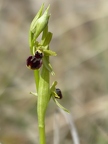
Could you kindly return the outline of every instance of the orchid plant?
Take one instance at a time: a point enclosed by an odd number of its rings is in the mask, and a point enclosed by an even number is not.
[[[34,70],[34,76],[36,87],[36,93],[32,92],[30,93],[32,94],[36,96],[37,96],[38,100],[37,101],[37,112],[38,120],[39,134],[39,138],[40,144],[46,144],[45,131],[45,116],[48,104],[51,98],[52,98],[59,108],[63,109],[64,111],[68,112],[68,110],[61,105],[57,100],[57,98],[60,99],[62,98],[62,93],[60,89],[58,88],[56,88],[57,82],[58,81],[54,81],[50,87],[50,75],[55,75],[55,74],[50,63],[49,58],[51,56],[56,56],[56,52],[52,51],[49,46],[50,43],[52,38],[52,34],[48,29],[48,24],[50,16],[49,11],[50,6],[47,7],[45,11],[44,10],[44,4],[43,4],[31,23],[29,33],[29,44],[31,55],[27,58],[26,63],[27,67],[33,70]],[[38,37],[41,36],[41,40],[38,40]]]

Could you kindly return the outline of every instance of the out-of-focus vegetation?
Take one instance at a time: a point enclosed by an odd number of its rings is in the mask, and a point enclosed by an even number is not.
[[[48,0],[45,3],[46,7],[50,3],[51,18],[50,23],[50,29],[53,33],[53,40],[50,48],[57,52],[57,58],[53,57],[51,60],[56,76],[51,77],[51,81],[58,80],[58,86],[62,89],[64,97],[60,102],[71,111],[69,112],[73,118],[80,142],[80,144],[108,144],[108,0],[68,0],[56,0],[52,1]],[[5,144],[38,144],[38,132],[36,110],[36,98],[28,93],[31,91],[35,91],[35,86],[33,78],[33,71],[27,69],[25,65],[26,58],[29,56],[28,36],[28,32],[31,21],[41,5],[44,1],[40,0],[39,1],[33,0],[1,0],[0,3],[0,143]],[[47,112],[46,125],[47,138],[48,144],[53,143],[53,136],[56,124],[59,126],[60,135],[59,133],[60,143],[65,144],[69,144],[73,143],[73,139],[71,136],[69,126],[66,121],[65,118],[61,112],[56,113],[56,105],[51,101]],[[57,116],[57,121],[55,118],[55,113]]]

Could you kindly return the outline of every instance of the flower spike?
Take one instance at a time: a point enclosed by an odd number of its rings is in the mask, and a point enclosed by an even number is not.
[[[31,69],[34,70],[34,76],[36,87],[37,92],[36,93],[32,92],[30,93],[36,96],[38,96],[37,99],[37,111],[38,123],[39,131],[40,139],[39,137],[40,143],[41,144],[46,144],[45,133],[45,116],[48,105],[51,98],[53,98],[54,102],[56,103],[58,107],[67,112],[69,111],[61,105],[57,100],[57,98],[60,99],[62,98],[62,93],[60,89],[58,88],[56,88],[57,82],[53,82],[52,86],[50,88],[50,76],[51,74],[54,75],[53,69],[50,63],[49,57],[52,56],[56,56],[56,52],[50,50],[50,46],[49,46],[52,39],[52,35],[54,35],[49,31],[48,27],[49,17],[50,19],[49,8],[50,6],[47,7],[45,11],[44,10],[44,3],[31,23],[29,31],[29,45],[31,54],[30,55],[27,59],[26,62],[26,66]],[[38,36],[39,38],[39,40],[38,41]],[[39,37],[40,36],[41,34],[41,37]]]

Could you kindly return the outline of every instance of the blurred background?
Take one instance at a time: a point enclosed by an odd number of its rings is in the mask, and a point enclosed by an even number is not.
[[[0,0],[0,144],[38,144],[38,131],[36,109],[36,104],[37,98],[29,94],[31,91],[35,92],[35,86],[33,74],[33,71],[26,68],[26,59],[30,54],[28,40],[28,33],[30,24],[32,20],[42,4],[45,3],[46,8],[50,3],[50,10],[51,16],[49,24],[49,28],[53,35],[53,39],[51,43],[51,49],[57,52],[57,57],[51,57],[51,63],[56,74],[55,76],[51,76],[51,84],[54,80],[58,80],[58,86],[62,91],[63,95],[63,99],[58,101],[64,106],[69,109],[71,115],[67,115],[58,109],[53,101],[50,102],[47,112],[46,121],[46,126],[47,144],[55,143],[56,144],[108,144],[108,1],[106,0],[51,0],[53,1],[47,0]],[[75,131],[76,135],[73,134]]]

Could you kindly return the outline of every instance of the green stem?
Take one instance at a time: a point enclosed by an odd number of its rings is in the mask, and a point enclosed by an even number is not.
[[[44,127],[39,127],[39,137],[40,135],[39,139],[39,143],[42,144],[46,144],[45,129],[45,125]]]
[[[49,95],[50,97],[49,90],[49,72],[43,65],[42,69],[39,82],[38,95],[37,111],[38,115],[38,122],[39,126],[43,127],[44,126],[45,114],[46,110],[49,100]]]
[[[40,144],[44,144],[46,143],[45,138],[45,115],[49,100],[50,95],[49,84],[50,86],[49,81],[49,72],[43,64],[43,66],[41,72],[39,81],[38,94],[38,101],[37,106],[38,122],[39,131],[40,139]],[[49,59],[49,57],[46,58]]]
[[[39,70],[34,70],[34,74],[36,87],[37,93],[38,93],[39,80]]]

